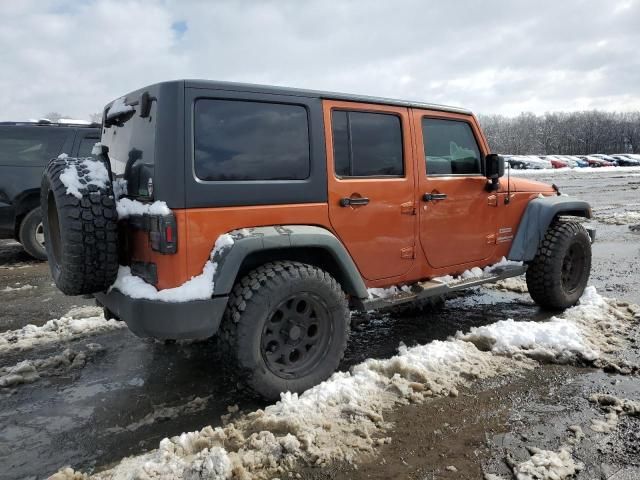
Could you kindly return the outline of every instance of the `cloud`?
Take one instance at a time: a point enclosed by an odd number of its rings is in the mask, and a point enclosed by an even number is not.
[[[174,78],[201,78],[273,84],[386,96],[460,105],[482,113],[518,114],[522,109],[537,112],[590,108],[628,110],[640,110],[640,28],[640,1],[596,2],[580,0],[526,2],[476,1],[434,2],[417,0],[324,2],[320,0],[302,2],[291,0],[243,2],[230,1],[126,0],[28,0],[0,5],[0,51],[3,72],[0,78],[0,118],[5,120],[38,117],[51,110],[82,119],[101,109],[106,102],[147,84]]]

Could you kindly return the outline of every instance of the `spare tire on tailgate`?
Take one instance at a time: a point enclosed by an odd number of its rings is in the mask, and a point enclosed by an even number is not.
[[[118,250],[117,211],[109,171],[103,161],[90,158],[73,158],[63,155],[51,160],[43,174],[41,186],[41,205],[45,237],[45,244],[51,272],[57,287],[65,294],[72,295],[88,294],[106,290],[112,285],[116,278],[118,270]]]

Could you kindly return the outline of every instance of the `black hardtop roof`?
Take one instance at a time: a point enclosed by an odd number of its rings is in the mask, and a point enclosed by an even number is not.
[[[378,104],[426,109],[471,115],[471,111],[462,108],[421,102],[385,98],[372,96],[351,94],[277,86],[273,86],[234,82],[216,81],[196,79],[175,80],[175,82],[184,82],[185,87],[196,88],[201,88],[232,91],[241,91],[270,94],[307,97]]]

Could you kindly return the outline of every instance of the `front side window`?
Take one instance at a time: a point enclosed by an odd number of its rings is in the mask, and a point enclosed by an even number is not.
[[[404,169],[402,143],[402,131],[400,118],[392,114],[373,113],[349,111],[332,111],[332,126],[334,149],[334,166],[336,175],[342,177],[385,176],[404,176]]]
[[[427,118],[423,118],[422,126],[427,175],[468,175],[481,173],[481,158],[478,146],[470,126],[467,122],[462,121]]]
[[[200,180],[215,181],[252,180],[302,180],[309,177],[310,171],[309,135],[307,113],[304,107],[297,105],[231,100],[210,99],[200,99],[195,102],[194,135],[194,158],[196,175]]]

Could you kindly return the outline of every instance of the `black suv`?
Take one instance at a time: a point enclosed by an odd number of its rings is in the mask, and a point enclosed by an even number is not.
[[[26,251],[35,258],[45,260],[47,256],[44,246],[44,237],[39,199],[42,171],[51,158],[57,156],[63,152],[75,157],[88,157],[95,142],[99,141],[100,135],[99,125],[61,124],[41,121],[39,122],[0,122],[0,238],[13,238],[20,242]]]

